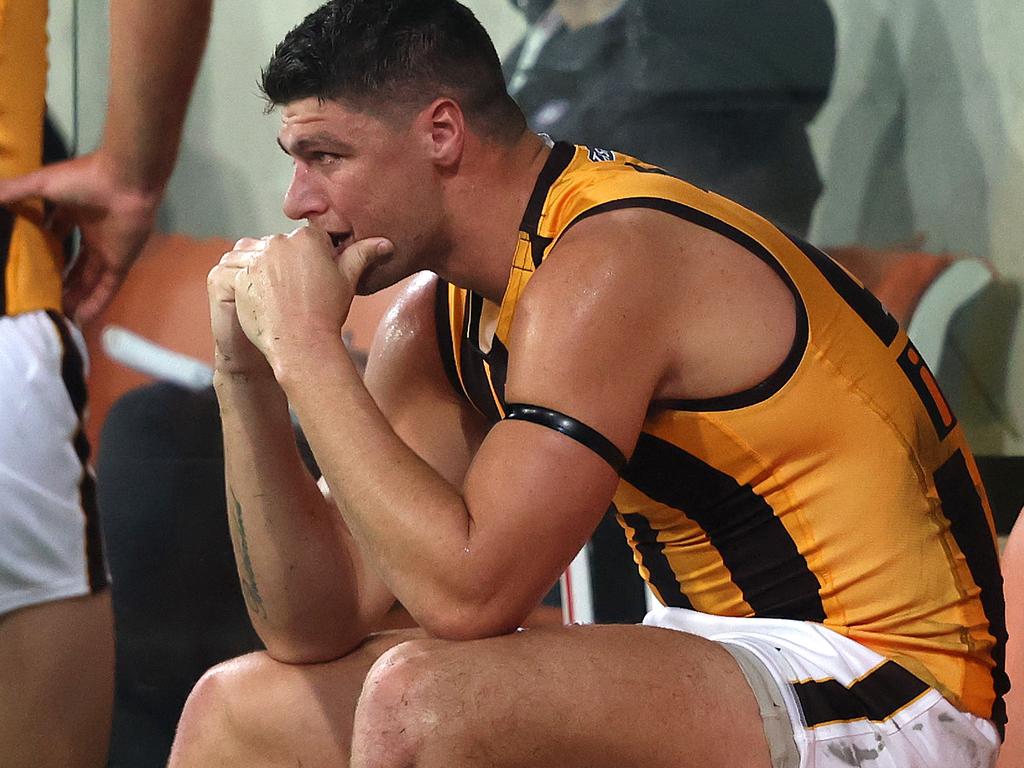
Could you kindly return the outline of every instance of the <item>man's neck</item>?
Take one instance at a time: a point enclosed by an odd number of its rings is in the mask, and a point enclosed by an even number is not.
[[[549,148],[539,136],[526,132],[513,146],[499,148],[473,139],[474,144],[464,157],[463,166],[448,191],[452,245],[445,264],[439,271],[445,279],[461,287],[468,288],[499,304],[506,288],[518,237],[519,226],[539,175],[550,152]]]

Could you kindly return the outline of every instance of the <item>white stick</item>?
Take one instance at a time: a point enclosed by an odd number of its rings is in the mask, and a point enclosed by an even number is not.
[[[197,391],[209,387],[213,380],[212,368],[203,362],[189,356],[173,351],[122,327],[114,325],[109,325],[104,328],[101,337],[103,349],[110,358],[126,366],[156,378],[167,380],[184,387]]]

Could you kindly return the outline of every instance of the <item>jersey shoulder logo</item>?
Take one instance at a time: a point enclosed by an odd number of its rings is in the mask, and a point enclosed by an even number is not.
[[[593,162],[609,162],[614,161],[616,157],[615,152],[606,149],[598,148],[588,148],[588,157]]]

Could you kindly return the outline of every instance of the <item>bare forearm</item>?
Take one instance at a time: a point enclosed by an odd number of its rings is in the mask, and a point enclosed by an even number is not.
[[[488,601],[491,563],[477,547],[473,519],[459,491],[401,441],[377,407],[340,345],[302,356],[310,365],[278,372],[298,413],[340,509],[353,535],[397,598],[427,630],[444,632],[458,614],[475,612]]]
[[[340,655],[366,635],[359,618],[358,579],[346,545],[347,534],[339,524],[337,512],[323,497],[298,455],[284,397],[273,379],[217,374],[216,383],[224,434],[228,514],[241,585],[252,622],[271,653],[287,661],[311,661]]]
[[[189,97],[205,46],[210,22],[212,0],[166,0],[162,3],[143,0],[110,0],[111,22],[110,90],[103,143],[104,150],[110,154],[126,186],[158,194],[166,183],[175,161]]]

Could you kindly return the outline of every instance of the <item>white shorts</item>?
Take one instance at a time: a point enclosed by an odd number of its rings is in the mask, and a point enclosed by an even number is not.
[[[644,624],[688,632],[723,644],[735,654],[757,697],[764,715],[767,697],[781,694],[796,750],[790,763],[765,724],[776,768],[809,768],[863,766],[867,768],[950,768],[956,765],[989,768],[995,764],[1000,744],[998,732],[992,722],[957,709],[948,700],[906,670],[860,644],[817,623],[777,619],[742,619],[713,616],[685,609],[660,607],[646,615]],[[767,692],[764,680],[742,663],[744,658],[756,657],[775,685]]]
[[[34,604],[98,592],[108,584],[95,501],[95,480],[88,466],[89,446],[82,427],[85,407],[86,348],[80,332],[59,314],[41,311],[12,316],[0,316],[0,615]]]

